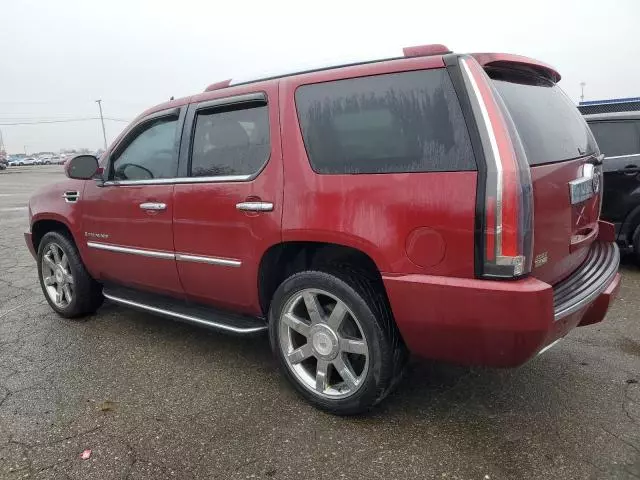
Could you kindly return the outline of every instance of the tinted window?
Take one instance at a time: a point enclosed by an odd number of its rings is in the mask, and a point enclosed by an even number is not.
[[[346,173],[376,173],[475,170],[475,163],[462,113],[448,73],[443,69],[407,72],[366,77],[301,86],[296,92],[296,104],[305,144],[313,170],[321,173],[335,174]]]
[[[123,150],[113,159],[113,180],[137,180],[161,178],[171,178],[176,176],[177,163],[176,144],[176,132],[178,120],[174,117],[164,117],[150,122],[144,125],[144,129],[140,132],[133,134],[133,138]]]
[[[270,150],[268,114],[266,105],[242,110],[199,112],[196,117],[191,160],[191,176],[249,175],[256,173],[264,164],[268,158]]]
[[[621,156],[640,153],[640,122],[634,121],[627,121],[623,122],[598,122],[589,124],[601,151],[606,157]]]
[[[573,159],[594,152],[597,148],[589,129],[576,107],[558,86],[544,78],[523,74],[510,70],[492,69],[489,73],[513,120],[520,136],[530,165]]]

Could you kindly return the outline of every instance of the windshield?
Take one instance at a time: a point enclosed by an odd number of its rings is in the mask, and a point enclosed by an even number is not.
[[[576,107],[557,85],[541,77],[512,70],[495,68],[487,72],[493,80],[493,85],[502,98],[515,124],[523,144],[530,165],[536,165],[567,160],[594,153],[598,148],[588,127]]]

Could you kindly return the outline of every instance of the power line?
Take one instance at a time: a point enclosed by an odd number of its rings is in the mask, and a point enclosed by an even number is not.
[[[43,120],[24,122],[0,123],[0,125],[8,126],[25,125],[49,124],[58,123],[63,123],[100,120],[100,117],[86,117],[82,118],[67,119],[51,120]],[[131,120],[104,117],[104,120],[129,123]]]

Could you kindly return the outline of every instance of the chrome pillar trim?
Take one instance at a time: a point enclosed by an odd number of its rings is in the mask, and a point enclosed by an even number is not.
[[[175,260],[180,261],[217,265],[235,267],[240,267],[242,263],[240,260],[214,257],[201,256],[178,253],[175,253]]]
[[[103,292],[105,298],[117,303],[159,314],[178,319],[187,322],[234,333],[241,334],[247,334],[260,332],[267,329],[267,325],[256,327],[248,327],[246,328],[236,327],[212,321],[202,318],[176,312],[164,309],[122,298]]]
[[[181,184],[204,183],[212,183],[241,182],[253,179],[253,175],[228,175],[226,176],[190,177],[161,178],[159,179],[132,180],[109,180],[104,182],[103,186],[133,186],[156,185]]]
[[[147,250],[120,246],[90,241],[86,243],[88,247],[103,250],[121,253],[137,255],[155,258],[170,259],[175,259],[175,255],[171,252],[152,250]]]
[[[241,211],[266,212],[273,211],[274,205],[270,202],[261,202],[258,201],[254,202],[243,202],[236,204],[236,208]]]

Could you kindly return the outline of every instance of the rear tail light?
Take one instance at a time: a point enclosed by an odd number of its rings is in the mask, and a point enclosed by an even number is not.
[[[477,221],[482,231],[482,248],[478,249],[482,257],[479,263],[479,276],[499,278],[513,278],[528,274],[531,270],[533,251],[533,193],[528,162],[520,139],[514,124],[500,96],[492,86],[489,78],[479,64],[471,57],[465,56],[460,59],[461,70],[470,97],[472,109],[479,129],[486,165],[484,185],[479,185],[479,192],[484,191],[484,198],[479,199],[480,206]]]

